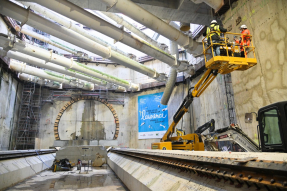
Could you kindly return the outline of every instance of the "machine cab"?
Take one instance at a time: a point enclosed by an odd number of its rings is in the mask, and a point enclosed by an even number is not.
[[[262,152],[287,152],[287,119],[286,121],[287,115],[287,101],[283,101],[285,102],[278,102],[264,107],[260,109],[259,108],[258,114],[259,130],[258,134],[260,135],[260,144],[262,148]]]

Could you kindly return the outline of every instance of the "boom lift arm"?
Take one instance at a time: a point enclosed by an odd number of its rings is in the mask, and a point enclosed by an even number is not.
[[[236,46],[238,48],[239,45],[234,45],[234,47],[229,47],[232,45],[228,41],[229,37],[226,35],[241,35],[236,33],[224,33],[224,37],[220,43],[211,43],[211,45],[207,45],[206,39],[210,36],[211,32],[207,37],[202,40],[203,44],[203,52],[205,59],[205,66],[207,70],[191,91],[192,88],[189,89],[188,94],[185,98],[175,114],[172,123],[162,138],[160,143],[152,143],[152,149],[173,150],[171,149],[188,150],[204,150],[204,145],[199,135],[195,133],[181,136],[171,137],[171,135],[175,132],[175,128],[178,123],[183,116],[188,110],[189,107],[192,102],[194,97],[199,97],[210,84],[214,80],[218,73],[223,74],[231,73],[232,71],[237,70],[242,71],[254,66],[257,62],[254,49],[253,43],[251,40],[251,46],[245,47],[250,49],[246,54],[245,58],[235,57],[234,51]],[[220,46],[223,51],[223,54],[219,56],[215,56],[208,60],[206,56],[208,54],[208,50],[211,50],[212,56],[214,51],[212,46]],[[247,54],[253,51],[253,58],[248,58]],[[252,38],[251,34],[249,38]],[[244,47],[244,51],[248,51],[245,49]]]
[[[178,123],[183,116],[188,110],[188,109],[192,102],[194,97],[199,97],[202,93],[215,78],[217,75],[217,70],[208,69],[204,74],[202,77],[194,87],[192,92],[190,92],[192,88],[189,89],[188,94],[183,101],[181,105],[173,117],[173,121],[164,135],[161,140],[161,142],[163,142],[169,140],[170,140],[170,136],[175,132],[175,128]]]

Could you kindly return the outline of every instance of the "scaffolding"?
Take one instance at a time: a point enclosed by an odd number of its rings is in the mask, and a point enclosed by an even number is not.
[[[233,90],[232,86],[231,73],[227,73],[229,74],[225,74],[224,77],[225,86],[227,101],[227,106],[229,117],[229,123],[231,124],[235,124],[237,123],[235,110],[234,97]]]
[[[125,92],[121,93],[117,93],[111,94],[111,92],[106,89],[100,89],[92,91],[79,91],[79,89],[73,90],[74,89],[71,89],[67,90],[52,90],[50,93],[50,94],[43,95],[43,103],[53,103],[58,100],[65,99],[63,98],[68,98],[70,99],[74,97],[85,96],[91,96],[98,97],[102,99],[105,99],[108,103],[116,105],[123,105],[124,107]]]
[[[42,93],[41,86],[37,89],[35,83],[28,82],[24,82],[22,94],[18,121],[16,141],[16,149],[19,150],[35,149],[35,139],[38,135],[40,123],[41,113]]]

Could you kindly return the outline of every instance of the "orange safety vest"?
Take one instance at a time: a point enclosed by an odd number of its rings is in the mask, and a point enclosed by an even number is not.
[[[244,36],[246,35],[250,35],[250,31],[247,29],[246,29],[241,32],[241,33],[243,37],[243,41],[242,39],[240,40],[238,40],[234,41],[238,44],[240,44],[240,49],[241,51],[245,50],[243,48],[244,44],[246,46],[250,46],[250,42],[251,42],[250,36]]]
[[[250,36],[244,36],[246,35],[250,35],[250,31],[247,29],[244,30],[240,33],[243,34],[243,45],[248,46],[250,46],[250,41],[251,43]]]
[[[242,40],[237,40],[235,41],[237,45],[238,43],[240,46],[240,51],[243,51],[243,45],[242,47],[243,43],[242,45]]]

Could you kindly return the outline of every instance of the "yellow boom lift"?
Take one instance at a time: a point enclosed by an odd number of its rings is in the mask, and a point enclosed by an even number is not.
[[[172,137],[172,135],[175,131],[175,128],[177,124],[183,116],[188,110],[189,107],[192,102],[194,97],[199,97],[210,84],[216,77],[218,73],[221,74],[226,74],[230,73],[234,71],[243,71],[255,66],[257,62],[251,35],[245,35],[250,37],[251,41],[251,46],[244,46],[243,48],[245,52],[245,57],[235,57],[240,55],[240,45],[233,42],[229,42],[229,39],[233,39],[232,36],[241,36],[241,40],[243,38],[242,34],[225,32],[218,43],[213,43],[211,39],[209,45],[205,39],[209,38],[211,33],[206,37],[202,40],[203,46],[203,51],[205,62],[205,66],[207,70],[200,79],[194,87],[189,89],[188,94],[183,101],[181,105],[176,112],[173,117],[173,121],[164,135],[161,139],[159,143],[152,143],[152,149],[171,150],[187,150],[204,151],[204,144],[201,139],[199,135],[195,133],[192,134],[182,135]],[[220,56],[213,56],[214,46],[220,46]],[[211,55],[208,61],[207,55]]]

